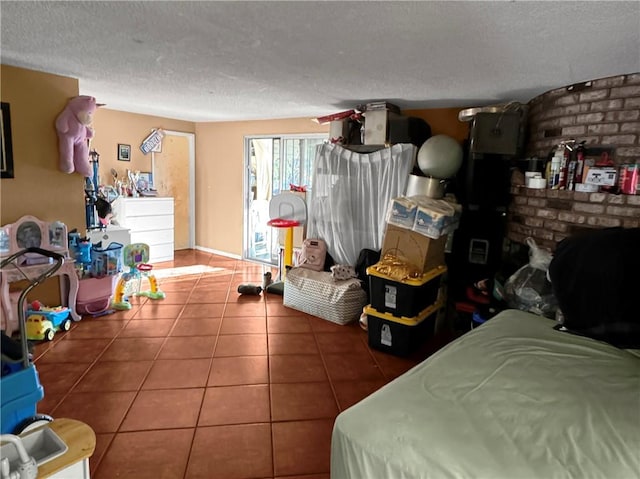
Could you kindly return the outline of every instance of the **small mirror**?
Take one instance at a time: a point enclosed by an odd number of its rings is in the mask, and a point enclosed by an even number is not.
[[[16,242],[19,248],[41,247],[42,242],[42,236],[40,228],[36,222],[31,221],[27,221],[19,225],[16,235]]]

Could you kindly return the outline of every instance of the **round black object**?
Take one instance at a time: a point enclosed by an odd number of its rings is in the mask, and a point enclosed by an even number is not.
[[[262,291],[262,287],[257,285],[245,284],[243,284],[238,286],[237,292],[240,294],[255,295],[259,295]]]

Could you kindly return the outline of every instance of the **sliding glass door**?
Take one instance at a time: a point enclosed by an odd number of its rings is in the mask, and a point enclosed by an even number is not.
[[[245,164],[246,168],[244,229],[245,237],[243,258],[276,266],[279,258],[279,231],[267,225],[269,219],[269,202],[274,196],[291,189],[292,185],[311,188],[312,172],[316,146],[326,140],[326,135],[289,135],[254,137],[245,137]]]

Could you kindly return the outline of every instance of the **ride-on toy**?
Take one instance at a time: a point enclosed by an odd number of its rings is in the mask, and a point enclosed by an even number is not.
[[[153,266],[148,264],[149,258],[149,245],[142,243],[134,243],[124,247],[123,252],[123,263],[129,267],[129,271],[122,274],[115,289],[114,298],[111,307],[118,310],[128,310],[132,308],[129,298],[131,296],[143,296],[153,299],[165,299],[165,293],[160,290],[155,276],[151,272]],[[141,284],[144,277],[149,281],[150,290],[146,291],[140,291]]]
[[[53,308],[40,305],[39,301],[33,301],[31,306],[27,311],[27,321],[26,328],[28,340],[45,340],[49,341],[53,340],[55,333],[61,330],[66,331],[70,330],[72,323],[70,312],[72,311],[67,307],[61,306]]]

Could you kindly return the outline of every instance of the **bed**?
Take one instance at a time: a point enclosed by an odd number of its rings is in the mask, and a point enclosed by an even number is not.
[[[518,310],[507,310],[461,337],[403,375],[339,415],[335,421],[331,449],[331,479],[486,478],[490,479],[569,478],[631,479],[640,477],[640,350],[625,350],[585,337],[555,330],[555,321]]]

